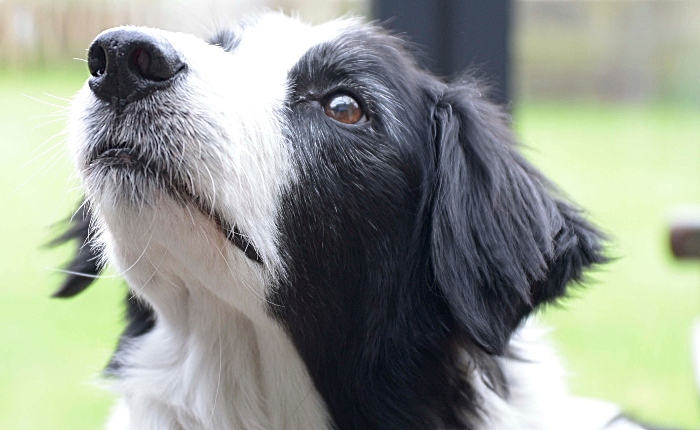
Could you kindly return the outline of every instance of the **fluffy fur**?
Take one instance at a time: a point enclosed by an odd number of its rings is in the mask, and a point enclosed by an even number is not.
[[[447,83],[417,67],[403,40],[351,19],[311,27],[277,14],[269,14],[218,33],[208,42],[190,36],[151,29],[122,28],[164,50],[160,55],[184,65],[164,82],[138,58],[128,67],[139,67],[153,79],[134,96],[106,95],[100,87],[100,45],[110,34],[99,36],[89,62],[93,76],[75,98],[69,128],[70,146],[87,198],[62,240],[92,238],[91,247],[81,247],[69,269],[74,272],[55,295],[68,297],[82,291],[107,262],[115,267],[128,283],[127,326],[108,368],[121,399],[110,422],[111,429],[363,429],[576,430],[642,428],[618,418],[614,405],[568,397],[556,359],[527,318],[535,309],[564,295],[568,284],[582,280],[583,270],[603,261],[601,235],[517,152],[506,114],[490,102],[471,77]],[[355,97],[368,121],[345,125],[325,115],[323,107],[334,93]]]

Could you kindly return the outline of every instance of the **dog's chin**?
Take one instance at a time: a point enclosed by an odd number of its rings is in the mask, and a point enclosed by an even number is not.
[[[133,147],[123,146],[115,146],[102,150],[90,157],[87,164],[88,181],[95,185],[102,195],[110,195],[121,204],[144,206],[154,206],[165,193],[178,202],[194,204],[201,212],[205,209],[196,192],[181,179],[183,175],[173,170],[163,166],[156,160],[151,160],[141,155],[139,150]]]
[[[87,182],[93,185],[92,200],[103,206],[109,206],[113,211],[128,212],[134,209],[142,211],[148,208],[157,211],[166,199],[174,201],[187,210],[200,212],[224,233],[225,224],[210,205],[206,204],[191,187],[186,185],[181,178],[185,175],[163,165],[157,160],[152,160],[142,155],[140,150],[135,147],[120,145],[98,150],[88,159]]]
[[[262,259],[257,249],[246,235],[241,232],[234,222],[226,221],[216,209],[204,199],[189,185],[182,179],[186,175],[168,168],[164,168],[156,161],[152,161],[142,156],[137,149],[123,146],[105,149],[89,160],[89,182],[96,184],[97,194],[97,201],[105,203],[117,212],[143,211],[145,207],[157,210],[164,200],[173,201],[187,213],[198,212],[215,228],[217,232],[242,251],[247,258],[257,263],[262,263]]]

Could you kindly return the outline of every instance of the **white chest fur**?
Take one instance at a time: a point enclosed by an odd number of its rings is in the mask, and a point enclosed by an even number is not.
[[[175,325],[161,320],[153,331],[143,336],[128,348],[120,358],[125,363],[124,374],[114,388],[123,395],[129,417],[124,429],[322,429],[327,423],[325,408],[291,342],[275,323],[255,324],[241,312],[224,306],[209,298],[190,296],[184,310],[190,315]]]

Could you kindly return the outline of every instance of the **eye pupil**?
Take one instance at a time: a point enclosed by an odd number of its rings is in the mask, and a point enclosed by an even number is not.
[[[356,124],[366,117],[359,103],[352,96],[345,94],[340,94],[331,97],[324,105],[324,110],[327,116],[342,123],[349,124]]]

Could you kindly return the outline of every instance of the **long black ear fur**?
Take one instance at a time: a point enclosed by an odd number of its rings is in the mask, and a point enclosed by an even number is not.
[[[539,304],[551,301],[563,295],[567,282],[580,280],[584,268],[604,261],[601,235],[583,219],[579,210],[559,197],[553,186],[517,152],[507,117],[500,109],[483,98],[478,88],[464,85],[448,86],[435,112],[435,127],[438,169],[433,208],[431,255],[437,286],[446,299],[459,326],[484,350],[493,354],[501,354],[519,323]]]
[[[77,248],[72,260],[65,269],[67,274],[61,286],[53,293],[52,297],[66,298],[75,296],[84,290],[94,281],[101,270],[98,264],[98,257],[87,243],[91,220],[91,216],[87,204],[83,203],[71,219],[68,230],[60,236],[52,241],[50,245],[57,245],[74,240],[77,240]]]

